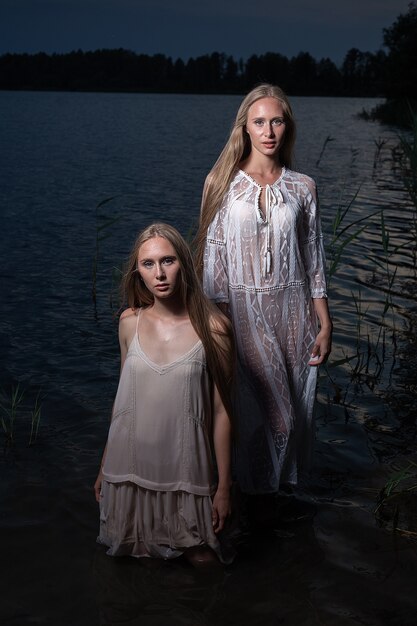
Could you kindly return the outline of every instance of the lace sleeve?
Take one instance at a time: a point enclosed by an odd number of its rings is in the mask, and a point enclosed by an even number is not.
[[[208,298],[216,302],[223,302],[228,303],[229,299],[228,286],[227,253],[225,232],[227,232],[226,223],[226,213],[225,209],[221,209],[218,213],[208,229],[204,257],[203,284],[204,291]]]
[[[318,198],[315,184],[310,178],[310,184],[308,184],[308,191],[304,201],[304,206],[301,237],[302,235],[301,248],[305,269],[308,279],[312,298],[327,298],[326,283],[326,265]]]

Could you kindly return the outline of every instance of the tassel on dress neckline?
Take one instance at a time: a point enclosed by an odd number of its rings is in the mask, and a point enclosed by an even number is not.
[[[283,203],[282,193],[278,190],[274,191],[270,185],[265,185],[265,219],[267,231],[266,232],[266,251],[264,257],[264,274],[266,279],[271,272],[272,268],[272,251],[270,243],[271,235],[272,206],[278,205],[281,201]]]

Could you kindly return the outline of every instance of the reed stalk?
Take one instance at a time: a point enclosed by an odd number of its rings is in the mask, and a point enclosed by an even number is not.
[[[417,257],[417,114],[412,112],[411,136],[399,135],[399,144],[400,154],[399,163],[403,181],[406,190],[412,202],[414,209],[414,213],[412,221],[413,251],[413,255],[414,265],[416,265]]]
[[[347,246],[358,239],[362,232],[368,227],[366,223],[353,232],[350,232],[352,228],[368,220],[381,211],[376,211],[371,214],[355,220],[344,225],[345,219],[360,191],[360,186],[345,207],[340,202],[332,223],[332,238],[327,250],[330,261],[328,269],[328,276],[329,284],[332,277],[336,272],[344,252]]]
[[[40,423],[43,397],[41,397],[41,390],[39,390],[37,394],[35,399],[35,403],[31,412],[31,428],[29,440],[29,446],[34,445],[37,439]]]
[[[1,423],[4,433],[9,444],[13,443],[14,439],[15,423],[19,407],[23,400],[26,392],[21,387],[19,382],[18,384],[12,387],[9,394],[2,390],[2,397],[0,401]]]
[[[321,151],[318,158],[316,162],[316,167],[318,167],[321,161],[327,146],[330,142],[334,141],[335,139],[329,135],[328,135],[325,140],[322,147]]]
[[[378,522],[382,525],[391,525],[392,532],[398,532],[408,537],[412,538],[417,537],[417,463],[413,461],[409,461],[404,467],[396,467],[394,472],[379,492],[376,506],[374,514]]]
[[[381,153],[387,142],[387,139],[383,139],[374,140],[374,142],[376,147],[374,155],[374,159],[373,168],[374,174],[379,162],[380,162],[381,158]]]

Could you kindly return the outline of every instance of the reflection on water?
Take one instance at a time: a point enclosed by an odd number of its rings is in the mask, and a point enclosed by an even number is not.
[[[186,625],[199,626],[237,624],[267,624],[288,623],[299,624],[308,623],[312,602],[307,572],[322,560],[322,554],[310,524],[292,533],[287,533],[291,540],[283,541],[272,530],[252,545],[248,542],[245,546],[244,555],[236,565],[225,570],[195,570],[180,561],[170,563],[114,559],[107,557],[102,550],[97,550],[94,561],[94,571],[101,624],[139,624],[149,626],[168,624],[174,626]]]
[[[222,626],[246,624],[252,626],[274,626],[284,624],[297,626],[370,624],[377,625],[412,625],[415,613],[413,590],[416,578],[409,557],[383,534],[370,527],[366,512],[349,501],[323,503],[314,521],[291,522],[277,530],[265,531],[242,549],[240,559],[223,573],[196,571],[179,562],[159,563],[107,558],[102,550],[97,550],[94,560],[94,575],[98,608],[102,625],[130,624],[144,626],[186,625]]]
[[[215,577],[196,572],[183,562],[161,563],[110,559],[95,543],[99,518],[91,490],[105,438],[118,374],[118,355],[113,273],[125,257],[138,230],[152,220],[161,219],[177,226],[186,235],[198,215],[203,180],[227,135],[240,97],[229,96],[27,93],[0,92],[1,183],[0,192],[1,227],[0,236],[2,290],[0,328],[3,388],[20,381],[27,392],[16,427],[16,442],[13,449],[3,449],[0,463],[2,470],[0,527],[7,538],[2,562],[7,574],[2,616],[6,624],[150,624],[249,624],[410,626],[415,623],[416,545],[377,526],[373,513],[379,491],[395,468],[415,457],[416,413],[415,390],[417,299],[413,224],[414,214],[391,155],[398,141],[395,130],[357,119],[354,114],[376,102],[356,99],[293,98],[298,127],[297,168],[313,176],[318,183],[329,263],[336,263],[330,283],[330,298],[335,327],[333,359],[320,376],[315,470],[300,503],[315,510],[315,516],[286,522],[282,514],[273,527],[247,537],[235,564]],[[38,444],[27,448],[31,404],[40,386],[45,393]],[[98,263],[96,308],[91,295],[93,257],[97,253]],[[102,231],[106,236],[95,250],[97,228],[117,216],[121,218]]]
[[[208,623],[207,619],[215,610],[216,606],[221,600],[228,575],[223,571],[204,574],[196,572],[180,563],[148,560],[136,562],[132,559],[114,559],[107,557],[102,550],[97,549],[94,561],[94,571],[97,588],[97,598],[101,624],[141,624],[204,625]]]

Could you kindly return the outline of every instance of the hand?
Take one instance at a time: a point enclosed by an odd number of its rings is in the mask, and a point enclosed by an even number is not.
[[[312,366],[318,366],[326,362],[331,352],[331,347],[332,333],[331,328],[329,330],[325,329],[321,329],[319,333],[316,338],[311,355],[311,357],[308,364]]]
[[[226,518],[230,515],[231,511],[230,493],[230,489],[218,489],[215,495],[213,500],[212,517],[213,529],[216,534],[222,530],[224,526]]]
[[[100,503],[101,495],[101,486],[103,477],[101,468],[94,484],[94,486],[95,498],[98,503]]]

